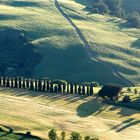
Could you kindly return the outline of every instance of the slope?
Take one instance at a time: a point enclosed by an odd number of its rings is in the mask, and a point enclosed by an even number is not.
[[[120,19],[113,17],[91,14],[85,9],[86,1],[82,2],[78,0],[74,1],[74,0],[63,1],[65,0],[59,0],[59,2],[64,11],[67,15],[72,21],[80,30],[90,46],[92,53],[96,58],[105,62],[111,66],[113,68],[121,75],[127,79],[137,84],[139,83],[140,77],[140,70],[139,72],[140,64],[140,52],[139,45],[140,31],[139,29],[127,28],[124,21]]]
[[[0,3],[0,9],[1,13],[0,16],[1,20],[0,24],[0,28],[12,28],[18,30],[22,33],[28,38],[31,43],[37,47],[36,51],[42,53],[43,57],[39,64],[35,68],[32,76],[37,77],[45,77],[53,79],[63,79],[71,81],[81,82],[86,81],[97,81],[103,84],[109,82],[122,84],[126,85],[126,81],[125,83],[124,80],[120,79],[114,75],[114,73],[108,66],[101,63],[94,59],[89,58],[89,56],[83,44],[74,30],[70,25],[58,11],[54,5],[54,1],[50,0],[44,1],[46,0],[39,0],[35,1],[31,0],[27,1],[28,0],[21,0],[19,1],[15,0],[9,1],[11,0],[2,0]],[[72,3],[75,5],[68,5],[71,6],[75,6],[75,10],[81,10],[78,14],[82,14],[82,9],[78,8],[76,3]],[[85,24],[84,16],[79,23]],[[92,40],[92,38],[86,37],[87,41]],[[137,77],[136,82],[139,77],[135,74],[136,79]],[[75,18],[80,18],[77,14]],[[98,53],[94,56],[97,58]],[[88,30],[88,31],[90,35],[90,31]],[[89,18],[90,21],[90,17]]]
[[[138,0],[124,0],[124,4],[123,5],[124,9],[128,12],[136,11],[140,12],[140,7],[139,9],[140,5],[140,1]]]

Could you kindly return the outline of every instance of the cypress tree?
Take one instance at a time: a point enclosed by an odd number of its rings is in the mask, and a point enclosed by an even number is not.
[[[0,76],[0,87],[2,84],[2,78]]]
[[[22,80],[20,76],[18,79],[19,83],[18,87],[21,88],[22,87],[21,84],[22,86],[21,82]]]
[[[5,80],[6,80],[4,76],[3,79],[3,85],[4,87],[6,83]]]
[[[64,83],[62,87],[63,87],[63,92],[65,93],[66,88],[66,84]]]
[[[90,88],[91,87],[87,86],[87,95],[90,95]]]
[[[82,85],[82,95],[85,95],[85,85]]]
[[[45,84],[46,86],[45,80],[43,80],[43,84],[42,91],[45,92],[46,91],[45,86],[46,88]]]
[[[42,91],[42,80],[40,78],[38,81],[38,91]]]
[[[58,87],[58,92],[61,92],[62,90],[61,84],[59,82]]]
[[[6,87],[10,87],[10,81],[8,76],[6,79]]]
[[[81,86],[79,84],[78,90],[78,94],[81,95]]]
[[[48,80],[47,81],[47,92],[51,91],[50,90],[50,84]]]
[[[90,94],[92,97],[93,93],[93,85],[91,83],[90,88]]]
[[[39,80],[35,79],[35,91],[38,91],[38,81]]]
[[[12,81],[14,81],[12,77],[11,79],[11,85],[12,89],[14,86],[14,82]]]
[[[53,87],[53,82],[51,80],[50,85],[50,92],[53,93],[54,92]]]
[[[26,79],[26,88],[29,89],[29,79]]]
[[[71,81],[70,86],[70,93],[73,94],[73,85]]]
[[[69,83],[67,83],[67,93],[69,93],[70,92],[69,87]]]
[[[25,81],[26,83],[25,78],[23,78],[23,84],[22,85],[24,90],[26,87]]]
[[[32,79],[31,78],[30,85],[30,90],[34,90],[34,83]]]
[[[14,82],[15,80],[15,84],[14,87],[17,88],[18,87],[17,78],[16,76]]]
[[[77,86],[76,82],[74,86],[75,92],[76,95],[77,93]]]

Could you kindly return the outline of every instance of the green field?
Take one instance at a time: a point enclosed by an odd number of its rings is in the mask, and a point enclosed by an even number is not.
[[[124,81],[115,76],[111,70],[106,66],[89,57],[81,41],[74,30],[63,16],[59,12],[56,8],[53,0],[39,0],[35,1],[31,0],[19,0],[21,1],[13,0],[2,0],[0,3],[0,29],[9,28],[13,28],[18,30],[22,32],[29,40],[32,43],[36,46],[37,51],[41,52],[43,56],[42,60],[36,67],[33,72],[33,76],[38,77],[46,77],[52,79],[64,79],[70,81],[80,82],[89,81],[96,81],[104,84],[109,82],[122,84],[127,85]],[[95,57],[104,61],[108,63],[121,74],[129,80],[138,85],[140,77],[139,78],[140,73],[139,68],[140,64],[140,60],[139,55],[140,52],[138,48],[139,44],[140,30],[136,29],[129,29],[122,25],[124,21],[114,18],[106,16],[96,15],[90,15],[84,10],[85,6],[80,4],[78,0],[75,1],[71,0],[64,1],[60,0],[61,4],[64,10],[67,14],[72,20],[81,30],[84,36],[88,42],[92,50]]]
[[[52,93],[52,94],[35,92],[10,89],[8,87],[7,89],[1,88],[0,91],[0,109],[1,107],[0,115],[1,125],[5,125],[14,128],[15,132],[20,132],[24,133],[28,131],[31,131],[33,135],[39,136],[47,140],[47,135],[48,131],[52,128],[56,128],[59,136],[59,132],[65,130],[67,133],[67,138],[72,131],[76,131],[82,134],[82,136],[88,135],[95,136],[93,135],[99,136],[100,140],[121,140],[119,139],[128,140],[134,140],[139,139],[140,135],[139,131],[140,129],[140,112],[138,111],[126,108],[109,105],[103,103],[95,97],[81,97],[74,95],[70,95],[64,94],[64,95]],[[94,88],[95,94],[99,89]]]

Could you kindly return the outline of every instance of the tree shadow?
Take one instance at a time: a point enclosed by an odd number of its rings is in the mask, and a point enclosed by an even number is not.
[[[16,7],[39,7],[40,6],[38,2],[34,2],[20,1],[14,1],[12,2],[2,2],[5,4]]]
[[[0,14],[0,20],[11,20],[9,19],[13,20],[17,20],[18,18],[18,16],[14,15],[2,14]]]
[[[100,102],[98,99],[95,98],[87,102],[83,102],[85,103],[79,105],[77,109],[77,115],[81,117],[87,117],[91,115],[98,115],[99,114],[106,109],[106,105]]]
[[[110,129],[112,130],[116,130],[116,132],[120,132],[132,126],[134,126],[140,123],[140,120],[135,120],[134,118],[130,118],[126,120],[115,126]]]

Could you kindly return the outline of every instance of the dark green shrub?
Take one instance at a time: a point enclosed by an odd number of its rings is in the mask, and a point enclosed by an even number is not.
[[[71,135],[70,140],[82,140],[82,138],[80,134],[76,132],[72,132]]]
[[[61,140],[66,140],[66,132],[64,131],[62,132],[61,133]]]
[[[125,103],[129,103],[131,101],[129,96],[127,95],[123,97],[123,102]]]
[[[56,140],[57,138],[57,134],[55,129],[51,129],[53,130],[50,130],[48,134],[49,140]]]

